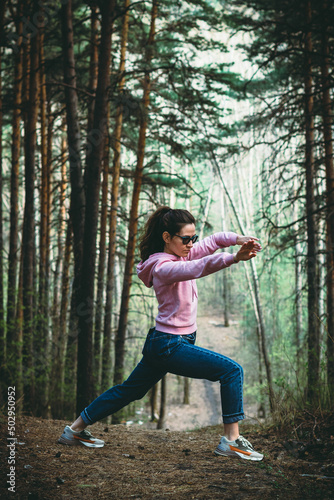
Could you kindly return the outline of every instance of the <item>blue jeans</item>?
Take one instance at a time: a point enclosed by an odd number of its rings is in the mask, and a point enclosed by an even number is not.
[[[222,355],[195,345],[196,333],[185,335],[177,335],[161,332],[152,328],[148,334],[143,349],[143,357],[126,381],[107,390],[82,411],[81,416],[85,423],[89,425],[116,412],[133,401],[141,399],[148,391],[154,385],[168,372],[181,376],[220,382],[223,423],[232,423],[244,419],[242,390],[243,386],[243,369],[238,363]]]

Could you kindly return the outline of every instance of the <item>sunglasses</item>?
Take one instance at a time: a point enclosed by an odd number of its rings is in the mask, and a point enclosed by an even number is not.
[[[188,245],[191,240],[193,244],[197,242],[198,238],[199,238],[198,235],[195,235],[191,237],[189,236],[182,236],[175,234],[175,236],[177,236],[182,239],[182,243],[185,245]]]

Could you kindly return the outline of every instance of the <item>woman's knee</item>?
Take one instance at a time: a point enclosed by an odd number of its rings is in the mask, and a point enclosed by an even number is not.
[[[242,366],[235,362],[234,363],[234,369],[235,377],[241,379],[242,382],[244,377],[244,372]]]
[[[244,373],[242,366],[237,363],[238,362],[232,362],[230,368],[227,373],[225,369],[220,378],[221,382],[225,382],[223,383],[226,384],[226,382],[231,382],[239,380],[242,384],[243,383]]]

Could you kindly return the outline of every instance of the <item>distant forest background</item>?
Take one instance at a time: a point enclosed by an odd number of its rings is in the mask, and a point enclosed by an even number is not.
[[[56,418],[72,417],[103,390],[122,381],[139,359],[144,336],[154,323],[156,304],[152,291],[144,287],[136,277],[135,266],[139,261],[137,240],[148,215],[160,204],[189,209],[197,219],[197,231],[201,238],[224,229],[259,237],[264,250],[256,259],[200,280],[200,310],[219,309],[227,326],[232,316],[237,318],[245,340],[249,376],[246,384],[247,395],[275,416],[292,414],[299,408],[330,410],[334,402],[334,198],[333,121],[334,3],[328,0],[166,0],[138,1],[122,0],[80,1],[6,0],[0,6],[1,47],[0,112],[0,357],[2,405],[6,401],[7,387],[15,385],[18,409],[32,415]]]

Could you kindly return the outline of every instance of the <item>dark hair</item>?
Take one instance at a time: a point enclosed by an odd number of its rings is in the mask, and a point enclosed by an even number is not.
[[[140,246],[140,255],[143,262],[151,255],[158,252],[163,252],[165,243],[161,235],[166,231],[173,237],[186,224],[195,224],[195,219],[189,211],[180,209],[172,209],[166,206],[162,206],[155,211],[150,217],[147,222],[144,229],[144,233],[141,239]]]

